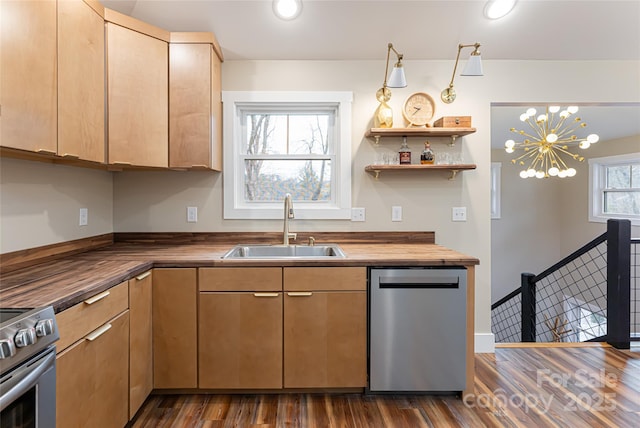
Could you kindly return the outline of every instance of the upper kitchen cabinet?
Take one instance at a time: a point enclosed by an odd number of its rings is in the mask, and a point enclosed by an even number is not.
[[[105,19],[107,23],[107,64],[108,86],[108,164],[120,166],[168,167],[168,47],[169,33],[165,31],[111,10],[105,8]]]
[[[222,60],[221,49],[212,33],[171,33],[171,42],[169,48],[169,167],[174,168],[202,168],[220,171],[222,166],[221,77],[220,69]]]
[[[67,0],[58,2],[58,145],[57,152],[60,156],[79,159],[101,163],[105,163],[105,50],[104,9],[96,2],[87,2],[80,0]]]
[[[56,56],[56,0],[46,0],[42,1],[0,1],[0,69],[0,102],[1,106],[0,133],[0,146],[51,154],[57,154],[57,79]]]

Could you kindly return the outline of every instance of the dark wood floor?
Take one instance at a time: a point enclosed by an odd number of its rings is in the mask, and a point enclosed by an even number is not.
[[[360,427],[548,427],[611,427],[622,428],[640,427],[640,353],[599,347],[553,347],[497,348],[495,354],[476,354],[475,394],[464,398],[414,395],[372,396],[357,394],[200,395],[151,395],[131,426],[138,427]]]

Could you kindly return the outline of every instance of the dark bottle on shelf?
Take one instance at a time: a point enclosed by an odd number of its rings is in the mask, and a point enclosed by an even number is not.
[[[420,163],[424,165],[434,164],[435,157],[434,153],[430,147],[430,143],[427,141],[423,144],[425,145],[424,149],[421,154]]]
[[[410,165],[411,163],[411,151],[407,144],[407,137],[403,137],[403,140],[402,145],[399,151],[399,161],[400,165]]]

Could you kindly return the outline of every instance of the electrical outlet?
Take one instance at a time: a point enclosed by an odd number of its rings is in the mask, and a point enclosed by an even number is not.
[[[356,222],[364,222],[365,220],[365,208],[352,208],[351,213],[351,221]]]
[[[196,223],[198,220],[197,207],[194,207],[190,206],[192,207],[187,207],[187,222],[194,223]]]
[[[392,206],[392,221],[394,222],[398,222],[402,221],[402,207],[400,206]]]
[[[466,207],[452,207],[452,221],[457,222],[465,222],[467,219],[467,214]]]
[[[86,208],[80,208],[79,213],[79,226],[84,226],[88,225],[88,209]]]

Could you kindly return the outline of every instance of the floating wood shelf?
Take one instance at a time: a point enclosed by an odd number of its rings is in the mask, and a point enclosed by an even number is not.
[[[375,144],[379,144],[380,138],[391,137],[451,137],[451,146],[455,143],[456,138],[477,132],[475,128],[468,128],[464,127],[454,128],[430,127],[413,127],[411,128],[371,128],[365,133],[365,137],[374,139]]]
[[[369,165],[365,167],[365,171],[373,174],[376,179],[378,179],[381,172],[386,171],[394,172],[395,171],[427,171],[442,170],[451,172],[450,180],[454,179],[459,171],[476,169],[476,164],[464,164],[420,165],[414,164],[416,165]]]

